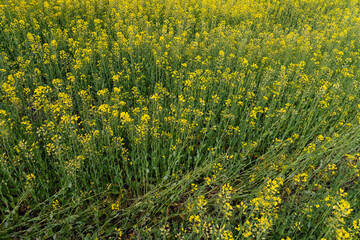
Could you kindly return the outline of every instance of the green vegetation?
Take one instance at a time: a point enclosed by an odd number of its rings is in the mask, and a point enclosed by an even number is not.
[[[130,0],[0,0],[0,239],[9,239],[294,239],[360,239],[360,99],[360,2],[356,0]]]

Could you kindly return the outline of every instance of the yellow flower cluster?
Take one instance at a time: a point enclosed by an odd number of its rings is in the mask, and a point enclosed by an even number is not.
[[[53,234],[65,238],[77,238],[80,232],[86,238],[114,238],[253,239],[282,238],[287,240],[313,237],[319,239],[358,239],[360,231],[356,196],[360,174],[360,155],[357,150],[360,143],[360,46],[359,41],[360,5],[358,0],[130,0],[7,0],[0,3],[0,170],[4,220],[0,230],[6,239],[24,235],[24,239]],[[63,216],[70,216],[66,221],[75,222],[74,218],[83,217],[79,223],[60,230],[57,226],[64,221]],[[92,219],[97,219],[96,226],[103,226],[99,231],[86,227]],[[43,224],[48,215],[52,218],[55,228]],[[39,207],[49,199],[56,199],[46,208]],[[29,216],[36,216],[31,223],[37,228],[30,227]]]

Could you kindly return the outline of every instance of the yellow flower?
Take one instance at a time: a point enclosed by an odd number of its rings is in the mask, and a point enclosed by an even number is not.
[[[342,226],[341,229],[336,229],[336,234],[337,240],[340,240],[351,239],[350,236],[349,232],[347,232]]]
[[[119,236],[121,237],[123,233],[121,229],[119,228],[115,228],[115,231],[118,232]]]
[[[320,134],[317,138],[318,140],[323,141],[325,138],[321,135]]]
[[[125,112],[121,112],[120,117],[122,122],[125,123],[130,123],[132,120],[130,117],[129,113]]]

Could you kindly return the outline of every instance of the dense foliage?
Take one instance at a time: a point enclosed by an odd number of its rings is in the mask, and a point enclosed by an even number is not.
[[[360,18],[359,0],[85,0],[0,0],[0,238],[9,239],[240,239],[360,239],[359,179],[360,175]]]

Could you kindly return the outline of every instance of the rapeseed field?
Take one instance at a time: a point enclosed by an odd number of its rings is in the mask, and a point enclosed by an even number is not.
[[[0,0],[0,239],[270,239],[283,240],[306,239],[331,240],[360,239],[360,0],[29,0]]]

